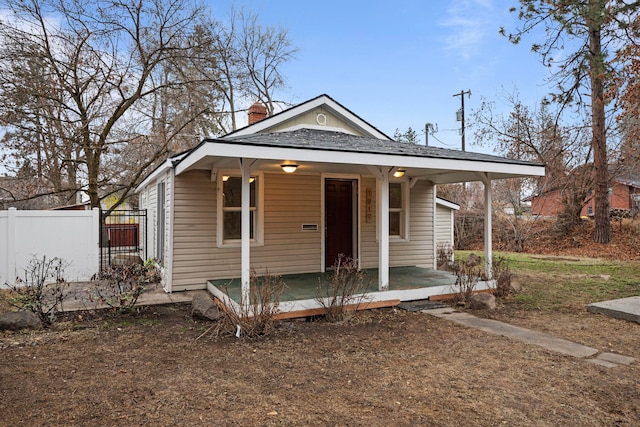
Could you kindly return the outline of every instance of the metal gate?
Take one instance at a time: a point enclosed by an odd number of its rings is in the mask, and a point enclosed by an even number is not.
[[[140,260],[144,261],[148,258],[146,245],[147,239],[147,210],[115,210],[110,213],[100,212],[100,247],[101,251],[100,262],[100,269],[103,270],[112,265],[127,263]]]

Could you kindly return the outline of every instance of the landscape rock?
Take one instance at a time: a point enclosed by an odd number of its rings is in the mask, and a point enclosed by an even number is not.
[[[206,320],[216,320],[220,317],[220,313],[219,309],[212,299],[209,296],[200,294],[195,294],[192,300],[192,309],[191,313],[193,317],[200,318]]]
[[[492,310],[496,308],[495,296],[491,294],[485,293],[479,293],[472,295],[469,299],[470,304],[470,308],[474,310]]]
[[[23,329],[39,329],[42,325],[40,320],[36,314],[30,311],[19,311],[17,312],[13,312],[5,313],[0,315],[0,330],[10,330],[17,331]]]

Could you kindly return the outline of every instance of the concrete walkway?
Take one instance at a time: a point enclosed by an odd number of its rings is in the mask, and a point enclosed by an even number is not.
[[[435,317],[451,321],[466,327],[476,328],[485,332],[506,337],[544,348],[550,351],[578,358],[585,358],[590,362],[601,366],[612,367],[631,364],[637,359],[613,353],[598,353],[597,349],[543,333],[493,320],[477,317],[465,312],[459,312],[452,308],[435,308],[431,309],[421,310],[422,312]]]
[[[586,307],[589,312],[603,314],[615,318],[631,321],[636,323],[640,323],[640,295],[632,297],[600,302],[590,304]]]
[[[63,307],[64,311],[73,311],[90,310],[108,308],[108,306],[103,304],[97,304],[95,293],[96,284],[93,282],[74,282],[64,289],[64,300]],[[190,303],[194,295],[198,293],[208,294],[207,290],[193,291],[188,291],[172,293],[166,293],[159,284],[154,284],[138,297],[136,305],[142,306],[149,305],[156,305],[178,303]]]

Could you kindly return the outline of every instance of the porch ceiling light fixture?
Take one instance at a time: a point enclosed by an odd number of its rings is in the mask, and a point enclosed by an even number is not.
[[[405,175],[406,171],[405,169],[399,168],[393,174],[394,177],[397,178],[403,177]]]
[[[297,164],[292,164],[286,163],[288,164],[282,164],[280,165],[282,169],[285,173],[294,173],[296,170],[298,166]]]

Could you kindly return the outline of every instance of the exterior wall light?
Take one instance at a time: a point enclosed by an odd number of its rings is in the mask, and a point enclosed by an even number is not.
[[[395,178],[399,178],[404,176],[406,172],[405,169],[397,169],[393,174],[393,175]]]
[[[294,173],[296,170],[298,166],[297,164],[282,164],[281,166],[282,170],[286,173]]]

